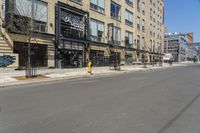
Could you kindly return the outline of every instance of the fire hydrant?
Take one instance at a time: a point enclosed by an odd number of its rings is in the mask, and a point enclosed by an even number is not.
[[[92,72],[92,64],[90,60],[88,63],[88,74],[90,74],[91,76]]]

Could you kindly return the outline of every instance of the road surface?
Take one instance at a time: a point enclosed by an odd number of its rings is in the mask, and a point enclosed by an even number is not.
[[[123,74],[104,77],[100,77],[70,80],[40,85],[30,86],[16,87],[0,89],[0,133],[200,133],[200,65],[189,65],[191,66],[178,67],[148,71],[143,71]]]

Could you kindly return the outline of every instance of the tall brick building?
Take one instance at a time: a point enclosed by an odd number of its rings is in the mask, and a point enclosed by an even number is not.
[[[65,68],[70,67],[84,67],[88,60],[92,60],[94,66],[102,66],[109,65],[114,57],[122,65],[137,63],[141,65],[144,61],[149,63],[160,60],[163,52],[164,34],[164,0],[41,0],[34,0],[34,10],[34,31],[31,40],[33,55],[34,60],[38,66],[49,67],[61,67]],[[27,6],[32,6],[31,0],[15,0],[15,2],[3,0],[0,4],[3,8],[1,10],[1,33],[0,54],[15,55],[18,62],[18,66],[25,67],[27,60],[27,45],[28,39],[20,27],[24,25],[18,25],[18,19],[30,17],[31,10],[24,12]]]

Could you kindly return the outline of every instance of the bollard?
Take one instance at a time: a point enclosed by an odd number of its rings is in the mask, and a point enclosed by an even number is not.
[[[92,67],[91,69],[92,64],[90,60],[88,63],[88,74],[90,74],[91,76],[92,72]]]

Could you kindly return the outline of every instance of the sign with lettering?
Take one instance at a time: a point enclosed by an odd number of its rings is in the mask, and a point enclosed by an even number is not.
[[[64,41],[64,48],[63,46],[64,49],[75,50],[83,50],[83,44],[82,43],[78,43],[74,42]]]
[[[69,28],[77,30],[84,31],[85,27],[85,24],[83,16],[79,16],[77,15],[71,14],[63,10],[62,12],[61,10],[61,18],[64,22],[69,23],[71,27]]]

